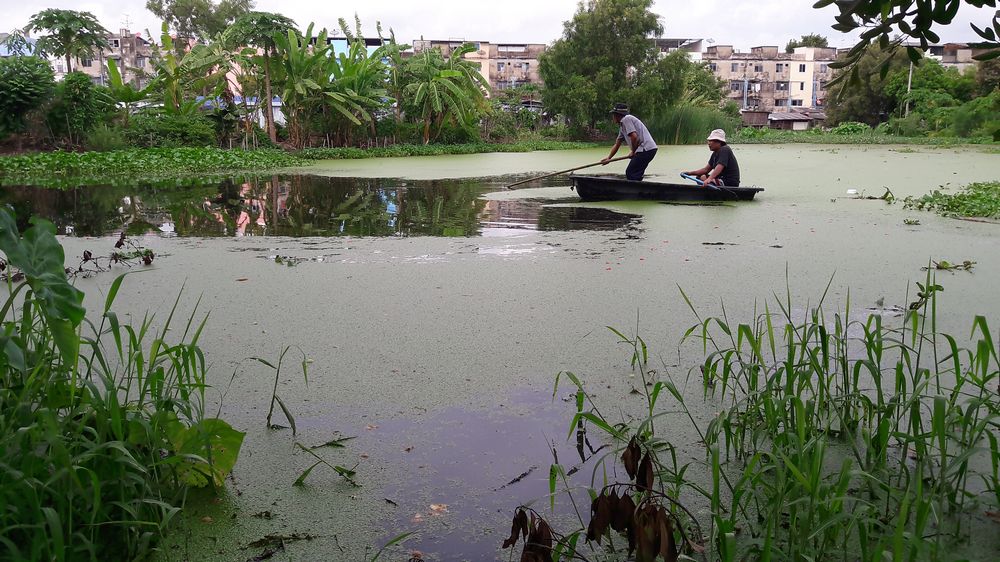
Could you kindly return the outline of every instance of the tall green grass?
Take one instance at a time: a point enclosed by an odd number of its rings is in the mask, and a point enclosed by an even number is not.
[[[717,109],[688,105],[679,105],[668,108],[644,121],[654,138],[659,142],[675,145],[704,143],[708,135],[712,130],[721,128],[731,134],[740,128],[740,120],[728,115]]]
[[[309,160],[379,158],[396,157],[454,155],[502,152],[524,152],[558,150],[569,150],[599,146],[593,143],[546,140],[524,140],[508,143],[493,143],[435,144],[396,144],[383,147],[361,148],[350,147],[328,148],[307,148],[294,153],[297,157]]]
[[[698,321],[683,337],[700,343],[706,359],[689,371],[688,379],[699,380],[705,399],[717,413],[706,422],[693,413],[665,366],[651,370],[648,350],[643,338],[612,330],[627,347],[648,407],[646,415],[639,423],[613,423],[597,408],[578,376],[562,373],[578,387],[577,410],[570,433],[589,427],[602,432],[613,445],[595,465],[592,486],[602,473],[606,485],[618,452],[625,464],[638,455],[625,445],[632,439],[655,460],[656,491],[670,499],[662,502],[675,518],[674,537],[687,556],[708,560],[821,560],[902,561],[959,559],[955,546],[981,537],[970,535],[972,520],[1000,507],[1000,414],[998,338],[981,315],[973,319],[969,345],[937,330],[939,285],[928,275],[899,325],[889,326],[880,313],[852,319],[849,299],[843,311],[828,315],[821,304],[796,318],[790,296],[777,297],[748,323],[733,323],[727,316],[703,317],[691,306]],[[686,420],[704,451],[702,459],[679,463],[675,427]],[[586,558],[585,547],[558,539],[559,550]],[[701,544],[685,539],[703,528],[708,529]],[[579,538],[588,525],[580,517],[580,528],[564,536]],[[701,505],[700,510],[679,509],[683,505]]]
[[[244,434],[205,412],[206,362],[198,343],[204,324],[191,317],[179,327],[174,317],[177,302],[157,331],[149,315],[137,326],[122,323],[112,308],[125,276],[115,278],[96,320],[86,318],[82,293],[68,282],[64,268],[64,254],[51,224],[37,219],[21,236],[11,213],[0,208],[0,248],[8,293],[0,313],[0,558],[14,560],[131,560],[148,555],[179,509],[189,487],[222,486],[239,453]],[[24,274],[22,283],[10,282],[14,267]],[[176,342],[165,339],[168,332],[180,334]]]

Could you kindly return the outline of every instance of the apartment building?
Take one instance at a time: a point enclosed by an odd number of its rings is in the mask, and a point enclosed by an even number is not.
[[[690,59],[697,62],[702,60],[704,39],[675,38],[655,38],[653,40],[659,52],[660,58],[678,50],[687,52]]]
[[[941,45],[931,45],[924,54],[925,57],[931,58],[936,60],[947,68],[951,67],[956,68],[960,73],[971,67],[975,67],[978,63],[973,57],[982,54],[991,50],[983,45],[979,45],[966,43],[948,43]]]
[[[138,88],[145,87],[151,80],[153,69],[151,62],[152,52],[152,44],[137,33],[133,33],[123,28],[118,33],[107,36],[109,47],[95,53],[94,57],[72,60],[72,70],[82,72],[90,76],[95,83],[104,85],[108,82],[107,59],[114,59],[124,81]],[[54,61],[53,63],[57,81],[62,79],[67,72],[64,60]]]
[[[741,109],[763,111],[784,111],[797,109],[822,108],[826,98],[826,83],[833,78],[833,72],[828,65],[837,59],[838,49],[830,48],[798,47],[791,53],[785,53],[775,46],[761,46],[752,48],[750,52],[740,52],[727,45],[708,46],[702,58],[717,76],[727,83],[727,97],[740,105]]]
[[[476,49],[464,55],[464,59],[479,65],[479,71],[493,90],[509,89],[528,84],[543,85],[538,70],[538,59],[547,48],[546,44],[524,43],[494,43],[483,41],[467,41],[460,39],[438,40],[429,40],[419,39],[412,42],[414,54],[430,49],[439,49],[445,57],[450,56],[451,52],[466,43],[471,43]]]

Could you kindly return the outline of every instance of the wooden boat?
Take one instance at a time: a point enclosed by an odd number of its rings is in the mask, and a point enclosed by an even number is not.
[[[591,201],[630,199],[643,199],[673,201],[750,201],[764,188],[754,187],[704,187],[693,184],[677,184],[652,181],[632,181],[618,175],[589,176],[585,175],[571,175],[575,189],[582,200]]]

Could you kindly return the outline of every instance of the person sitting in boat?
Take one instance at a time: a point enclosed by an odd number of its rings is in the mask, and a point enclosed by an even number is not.
[[[601,164],[606,165],[615,155],[623,143],[628,145],[630,149],[628,156],[630,160],[626,170],[626,179],[636,181],[641,181],[650,162],[656,156],[657,146],[645,125],[637,118],[629,113],[629,107],[623,103],[616,103],[610,112],[613,120],[619,127],[619,134],[607,158],[602,159]]]
[[[740,173],[738,164],[732,149],[728,145],[726,141],[726,132],[722,129],[714,129],[707,138],[708,146],[712,154],[707,165],[701,169],[685,172],[684,175],[696,176],[704,185],[718,185],[734,187],[738,187],[740,182]]]

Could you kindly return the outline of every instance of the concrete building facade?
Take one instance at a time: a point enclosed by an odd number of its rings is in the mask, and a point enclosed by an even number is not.
[[[716,75],[727,83],[727,98],[736,101],[743,110],[776,111],[823,107],[827,95],[826,84],[834,75],[828,65],[837,59],[838,49],[830,48],[798,47],[791,53],[785,53],[775,46],[761,46],[752,48],[749,53],[735,51],[732,46],[718,45],[708,47],[702,57]]]
[[[439,49],[444,57],[449,57],[454,50],[466,43],[471,43],[476,49],[464,55],[464,59],[479,65],[479,72],[487,81],[491,89],[498,90],[508,89],[529,84],[543,85],[539,73],[539,57],[547,48],[546,44],[527,43],[495,43],[484,41],[467,41],[460,39],[438,40],[429,40],[419,39],[412,42],[414,54],[430,49]]]
[[[90,58],[72,60],[72,70],[82,72],[90,76],[96,84],[106,85],[108,80],[107,60],[111,58],[115,61],[124,82],[132,84],[136,88],[145,87],[150,82],[153,72],[152,59],[152,44],[140,35],[123,28],[118,33],[106,36],[110,47],[103,49]],[[52,60],[57,81],[62,79],[67,72],[64,60]]]

